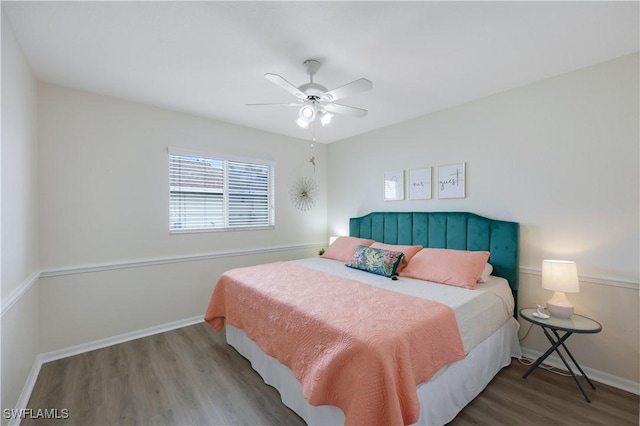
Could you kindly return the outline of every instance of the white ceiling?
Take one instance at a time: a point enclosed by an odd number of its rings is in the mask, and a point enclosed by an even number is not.
[[[639,50],[639,2],[364,2],[14,2],[2,1],[2,6],[38,80],[212,118],[307,140],[311,139],[311,131],[300,129],[294,122],[298,110],[285,107],[245,107],[246,103],[295,101],[294,97],[262,77],[266,72],[279,74],[296,86],[309,81],[301,62],[311,57],[323,63],[314,80],[330,89],[364,76],[373,82],[373,91],[342,99],[340,103],[370,110],[366,118],[336,116],[330,126],[316,129],[318,142],[332,142],[546,78],[628,54]]]

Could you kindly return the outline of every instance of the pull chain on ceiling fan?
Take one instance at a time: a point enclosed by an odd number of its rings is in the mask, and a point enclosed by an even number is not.
[[[321,66],[321,62],[308,58],[303,64],[310,78],[310,82],[297,87],[279,75],[270,73],[264,75],[267,79],[295,96],[299,101],[290,103],[275,103],[247,104],[247,106],[291,106],[299,107],[298,116],[296,123],[301,127],[306,128],[318,118],[323,126],[329,124],[334,113],[356,117],[363,117],[367,115],[367,110],[335,103],[334,101],[372,89],[372,81],[361,78],[331,90],[327,90],[325,86],[314,82],[313,77]]]

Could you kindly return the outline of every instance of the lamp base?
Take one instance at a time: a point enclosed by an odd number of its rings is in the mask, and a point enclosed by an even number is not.
[[[573,306],[569,307],[561,306],[554,305],[547,302],[547,308],[551,315],[555,317],[564,318],[568,318],[572,316],[574,312],[574,308]]]
[[[574,307],[569,301],[564,293],[565,292],[555,292],[553,297],[546,302],[547,308],[552,316],[562,318],[568,318],[572,316],[574,312]]]

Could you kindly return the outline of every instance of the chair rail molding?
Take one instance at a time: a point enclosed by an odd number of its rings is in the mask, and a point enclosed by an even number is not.
[[[624,288],[640,290],[640,282],[626,279],[607,277],[598,277],[579,275],[578,280],[582,282],[600,285]],[[541,268],[526,267],[522,266],[519,268],[521,274],[536,276],[542,276]]]
[[[33,273],[16,288],[7,295],[2,297],[2,302],[0,306],[0,318],[2,318],[21,298],[37,281],[40,277],[41,272],[37,271]]]

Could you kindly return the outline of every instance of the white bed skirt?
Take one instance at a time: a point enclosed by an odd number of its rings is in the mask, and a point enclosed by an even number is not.
[[[418,386],[418,395],[421,406],[420,418],[416,424],[429,426],[442,425],[449,422],[471,401],[483,390],[499,370],[510,364],[512,357],[521,357],[521,351],[517,335],[519,324],[513,317],[503,326],[474,348],[465,358],[442,369],[429,381]],[[342,411],[336,406],[311,406],[302,395],[302,387],[289,368],[281,364],[274,358],[263,353],[257,344],[247,337],[241,329],[227,325],[226,330],[227,342],[252,363],[253,368],[261,375],[265,382],[278,390],[284,403],[294,411],[310,425],[343,425],[345,417]]]

